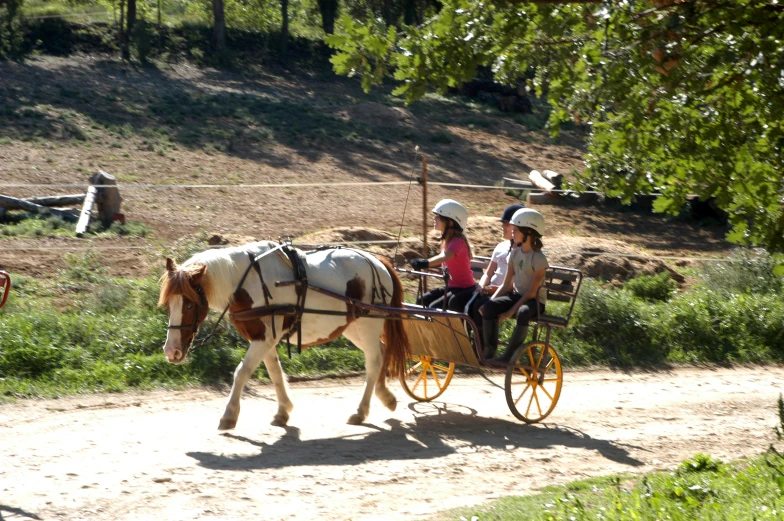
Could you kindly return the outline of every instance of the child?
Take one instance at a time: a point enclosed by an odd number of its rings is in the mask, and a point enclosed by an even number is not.
[[[512,204],[505,209],[500,219],[502,226],[504,240],[495,247],[488,265],[478,284],[478,288],[466,307],[466,313],[470,315],[479,329],[476,334],[482,338],[482,317],[478,310],[486,303],[502,283],[506,274],[508,257],[514,245],[512,238],[514,226],[510,222],[516,211],[526,207],[522,204]]]
[[[462,312],[473,294],[476,286],[474,281],[470,263],[472,256],[470,243],[464,232],[467,223],[468,213],[465,207],[456,201],[449,199],[443,199],[436,204],[433,210],[434,216],[434,228],[441,233],[440,244],[442,253],[429,259],[413,259],[409,264],[415,269],[419,270],[440,265],[446,265],[450,277],[446,288],[440,287],[426,293],[417,303],[432,308],[443,308],[445,299],[447,309]]]
[[[497,349],[499,323],[507,318],[516,317],[517,323],[509,341],[508,347],[503,356],[491,361],[508,363],[513,353],[524,341],[527,335],[529,320],[537,315],[537,306],[536,293],[543,281],[548,262],[541,250],[542,246],[541,238],[544,231],[544,218],[536,210],[526,208],[516,211],[510,222],[513,226],[513,241],[516,246],[509,255],[508,268],[503,282],[493,295],[480,309],[483,320],[483,341],[485,349],[485,358],[491,359]],[[543,313],[546,296],[546,291],[542,291],[539,296],[539,313]]]

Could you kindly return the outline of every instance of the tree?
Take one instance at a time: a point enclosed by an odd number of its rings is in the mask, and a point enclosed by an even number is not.
[[[224,0],[212,0],[213,16],[213,34],[212,38],[213,48],[217,51],[221,51],[225,50],[226,42],[226,30],[225,13]]]
[[[284,61],[286,60],[287,52],[287,48],[289,33],[289,19],[288,0],[281,0],[281,14],[282,18],[281,29],[281,55]]]
[[[555,134],[560,124],[570,120],[589,129],[589,146],[581,184],[598,186],[611,195],[630,200],[634,195],[661,191],[654,209],[677,214],[690,193],[705,199],[715,197],[718,205],[729,212],[732,228],[727,238],[740,243],[762,245],[774,252],[784,252],[784,5],[774,0],[494,0],[445,0],[439,13],[422,25],[399,30],[376,20],[361,23],[342,17],[343,32],[326,40],[339,51],[332,59],[336,72],[361,76],[366,89],[392,75],[401,83],[396,92],[412,102],[433,87],[441,91],[471,79],[479,66],[490,66],[498,80],[515,84],[528,69],[536,71],[532,86],[538,94],[547,96],[553,108],[549,124]]]
[[[320,11],[322,22],[322,27],[325,33],[329,35],[334,33],[335,22],[337,15],[339,2],[336,0],[318,0],[319,11]]]
[[[15,58],[22,55],[23,34],[21,24],[21,8],[24,0],[0,0],[0,58]]]

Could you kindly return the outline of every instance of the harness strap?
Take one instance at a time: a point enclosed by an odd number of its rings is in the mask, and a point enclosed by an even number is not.
[[[262,317],[272,315],[292,315],[296,314],[298,310],[296,305],[282,305],[278,306],[275,306],[252,308],[234,313],[231,314],[232,320],[239,321],[250,321]]]
[[[300,252],[296,249],[287,244],[282,249],[291,262],[293,272],[296,280],[300,283],[298,287],[297,296],[296,310],[293,316],[293,320],[288,332],[286,339],[290,357],[290,336],[296,329],[297,337],[297,350],[300,355],[302,351],[302,336],[301,334],[302,324],[301,320],[305,304],[308,287],[309,287],[306,266],[306,262]]]
[[[269,300],[273,298],[264,280],[261,270],[260,265],[257,259],[251,252],[247,252],[250,258],[250,262],[253,267],[259,276],[262,287],[264,299],[265,299],[265,305],[269,307]]]
[[[258,269],[258,261],[262,258],[282,248],[284,244],[280,244],[255,257],[249,252],[248,253],[251,258],[251,261],[248,267],[243,274],[232,296],[219,317],[209,335],[201,340],[195,341],[195,334],[193,343],[194,347],[204,344],[212,338],[216,332],[219,325],[244,283],[250,270],[255,264]],[[262,285],[264,290],[266,300],[268,294],[270,299],[272,298],[262,279]],[[274,333],[274,319],[273,321],[273,335]],[[203,293],[199,296],[203,298]]]

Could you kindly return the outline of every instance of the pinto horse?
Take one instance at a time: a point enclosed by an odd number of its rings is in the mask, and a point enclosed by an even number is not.
[[[408,340],[400,320],[372,318],[357,312],[351,300],[341,300],[319,291],[305,291],[304,302],[299,298],[303,285],[275,283],[293,281],[295,270],[293,264],[274,242],[264,241],[233,248],[209,250],[196,254],[180,266],[167,257],[158,304],[168,309],[169,327],[164,352],[170,363],[179,364],[186,360],[194,338],[210,309],[223,311],[228,308],[231,322],[250,343],[247,353],[235,371],[231,393],[219,425],[220,431],[235,428],[240,409],[240,397],[244,386],[263,359],[275,389],[279,406],[272,424],[285,425],[293,408],[275,345],[284,337],[300,335],[301,346],[324,344],[342,334],[363,351],[365,356],[366,378],[364,390],[357,412],[349,417],[348,424],[361,424],[367,418],[372,391],[389,410],[395,410],[397,401],[386,385],[386,368],[393,374],[405,370],[406,358],[410,352]],[[390,264],[367,253],[352,249],[327,249],[301,255],[310,287],[319,288],[363,303],[380,304],[388,299],[387,307],[398,308],[402,307],[403,289],[400,280]],[[293,326],[294,319],[291,314],[257,314],[268,304],[276,306],[286,305],[322,311],[327,313],[303,313],[297,330]],[[256,270],[251,269],[251,258],[257,258]]]

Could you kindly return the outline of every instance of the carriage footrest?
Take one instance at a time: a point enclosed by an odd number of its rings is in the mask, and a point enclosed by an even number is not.
[[[544,314],[539,317],[539,323],[547,323],[556,326],[565,327],[567,324],[567,319],[563,317],[551,315]]]

